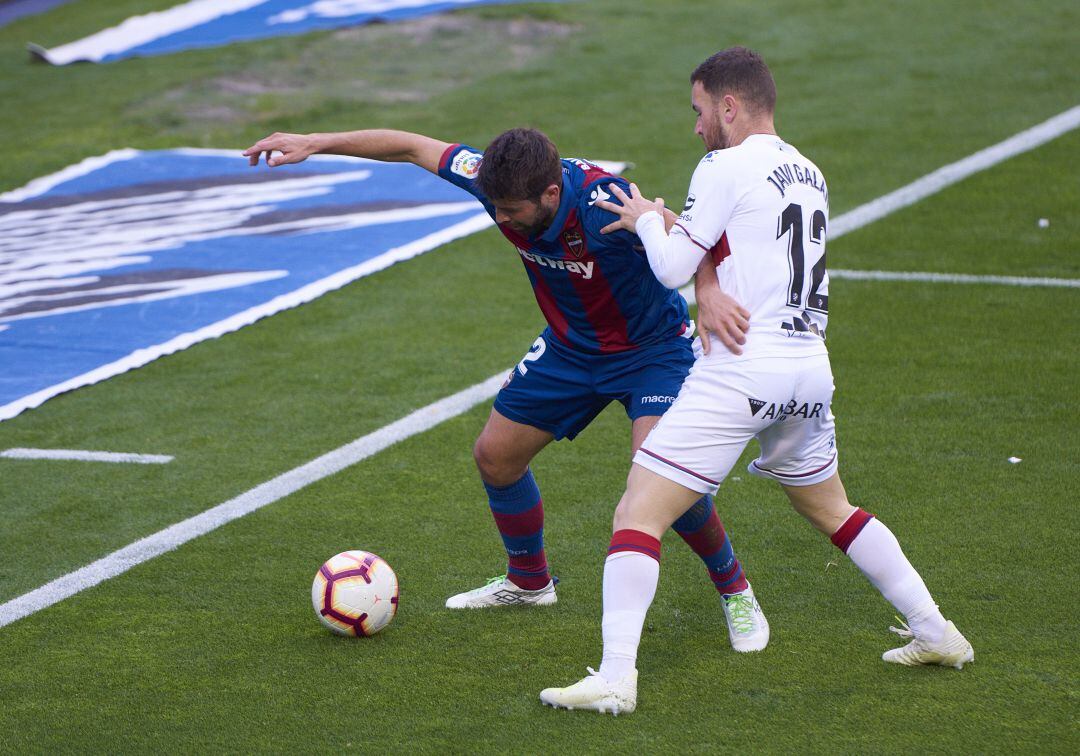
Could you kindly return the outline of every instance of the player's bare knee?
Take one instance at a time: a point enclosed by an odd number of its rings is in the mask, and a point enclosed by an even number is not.
[[[473,451],[473,458],[478,470],[486,482],[492,477],[498,477],[501,465],[493,445],[488,442],[485,435],[481,434],[474,444]]]
[[[663,512],[654,507],[649,506],[647,501],[629,489],[618,502],[613,519],[613,532],[627,529],[640,531],[659,538],[670,524],[665,519]]]
[[[528,466],[528,461],[521,462],[510,458],[499,444],[492,443],[483,432],[474,444],[473,453],[474,461],[482,479],[490,485],[499,486],[511,485],[523,476]]]

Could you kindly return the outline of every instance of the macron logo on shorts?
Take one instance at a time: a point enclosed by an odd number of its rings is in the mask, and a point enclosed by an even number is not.
[[[652,395],[648,396],[642,396],[640,402],[642,404],[669,404],[673,403],[676,397],[663,395]]]

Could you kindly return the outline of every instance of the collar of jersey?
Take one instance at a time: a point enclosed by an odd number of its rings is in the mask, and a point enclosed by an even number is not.
[[[743,140],[742,144],[744,144],[752,141],[754,142],[770,140],[777,143],[783,143],[783,140],[777,135],[760,133],[756,133],[748,136]]]
[[[562,180],[562,188],[559,208],[556,215],[551,224],[539,237],[534,237],[547,242],[555,242],[563,231],[566,220],[572,208],[576,205],[578,196],[574,188],[568,171],[564,169]]]

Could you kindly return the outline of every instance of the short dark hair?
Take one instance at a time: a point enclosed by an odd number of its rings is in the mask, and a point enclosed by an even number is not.
[[[690,76],[691,85],[699,81],[707,93],[716,99],[727,93],[736,94],[745,100],[752,110],[757,112],[774,113],[776,103],[776,86],[770,71],[761,56],[747,48],[739,46],[725,49],[713,55],[700,64]]]
[[[553,184],[561,186],[562,176],[562,166],[556,146],[546,135],[536,129],[516,128],[507,131],[496,137],[486,149],[479,168],[478,183],[480,189],[490,200],[538,200],[546,188]]]

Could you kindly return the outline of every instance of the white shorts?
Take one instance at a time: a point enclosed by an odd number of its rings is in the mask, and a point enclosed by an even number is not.
[[[834,387],[828,354],[794,357],[761,357],[739,362],[698,360],[686,379],[675,402],[661,418],[633,459],[635,463],[699,493],[715,493],[752,438],[758,438],[762,454],[748,466],[749,472],[790,485],[809,485],[829,479],[837,469],[834,418],[830,410]]]

